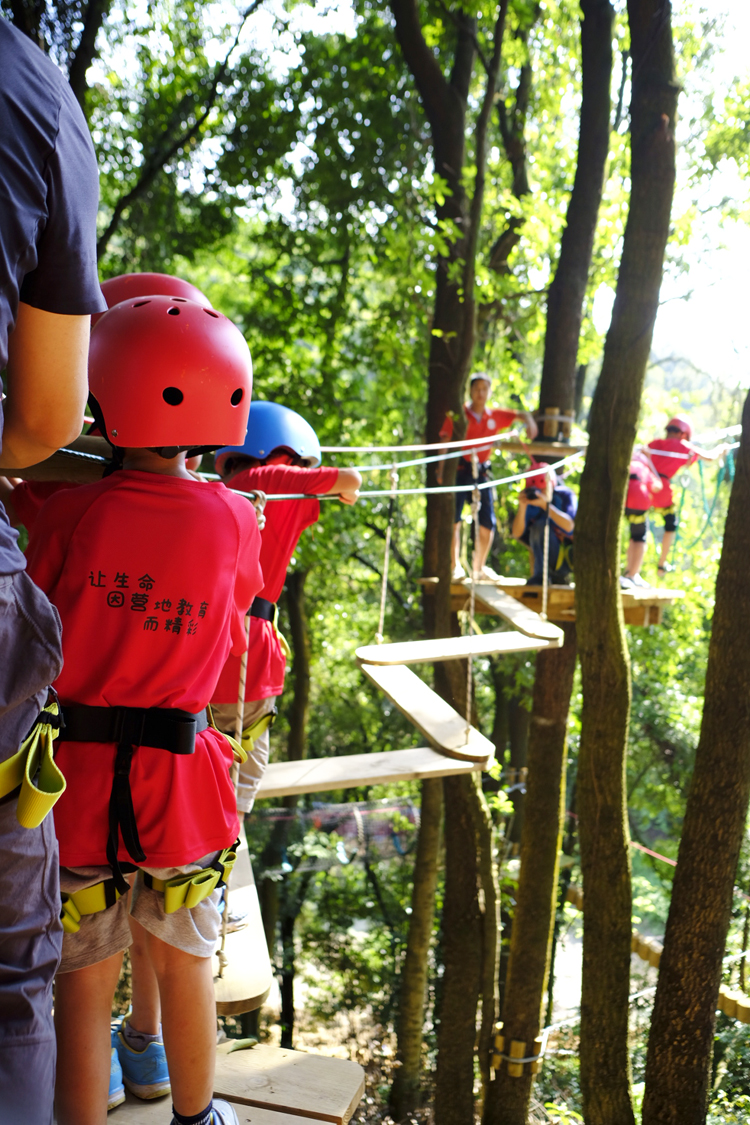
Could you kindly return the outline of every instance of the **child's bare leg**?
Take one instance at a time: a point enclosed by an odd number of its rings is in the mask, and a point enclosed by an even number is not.
[[[629,578],[639,574],[642,567],[646,549],[646,540],[635,541],[631,539],[628,544],[626,574]]]
[[[452,568],[455,569],[459,565],[460,557],[461,535],[461,523],[460,521],[454,524],[452,547]]]
[[[481,524],[479,527],[478,548],[475,554],[475,558],[476,564],[474,569],[479,573],[486,563],[491,547],[494,536],[494,529],[485,527]]]
[[[110,1029],[112,1002],[122,966],[122,953],[117,953],[111,957],[86,968],[58,975],[55,984],[55,1022],[57,1041],[56,1120],[59,1125],[102,1125],[106,1122],[111,1058]]]
[[[674,540],[676,532],[672,531],[665,531],[663,537],[658,565],[659,568],[663,568],[667,562]]]
[[[212,1099],[216,1044],[216,1008],[214,995],[212,958],[200,958],[169,945],[147,931],[142,930],[158,982],[161,1000],[163,1036],[171,1084],[173,1104],[177,1112],[185,1116],[194,1116],[206,1109]],[[134,931],[140,925],[131,918]]]
[[[133,941],[129,949],[132,973],[132,1011],[127,1021],[132,1029],[146,1035],[158,1035],[161,1021],[161,1010],[158,981],[150,958],[146,934],[142,927],[130,915],[129,920]]]

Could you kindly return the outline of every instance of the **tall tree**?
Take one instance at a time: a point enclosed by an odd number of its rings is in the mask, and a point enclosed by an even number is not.
[[[702,727],[682,830],[648,1046],[643,1125],[702,1125],[706,1121],[717,1003],[740,848],[745,835],[750,783],[750,647],[747,642],[750,625],[750,599],[746,579],[750,531],[747,514],[750,503],[750,395],[744,405],[742,437],[723,538],[707,667]]]
[[[428,369],[426,441],[435,442],[448,412],[457,420],[454,437],[464,433],[462,393],[473,356],[476,328],[475,275],[484,199],[488,136],[500,64],[508,0],[501,0],[494,12],[487,55],[479,44],[477,16],[459,7],[452,12],[450,73],[447,77],[421,26],[418,0],[391,0],[397,36],[405,61],[412,72],[429,125],[435,170],[440,187],[436,210],[444,248],[437,260],[434,307]],[[488,903],[495,904],[491,887],[481,893],[481,856],[488,853],[489,824],[480,791],[472,777],[446,781],[446,890],[443,921],[446,941],[438,1067],[437,1120],[443,1125],[462,1125],[473,1111],[474,1050],[478,1000],[485,986],[484,940]],[[428,636],[450,636],[452,629],[450,593],[450,547],[454,517],[453,496],[429,494],[423,556],[424,574],[439,577],[434,595],[425,599],[425,625]],[[469,120],[469,97],[476,59],[479,54],[486,77],[472,132],[474,167],[472,195],[466,191],[466,136]],[[466,707],[464,667],[456,662],[435,666],[436,689],[455,705]],[[448,461],[445,484],[454,481],[456,461]],[[427,472],[428,486],[436,483],[434,465]],[[460,931],[466,936],[465,946],[454,941]],[[457,1025],[463,1029],[461,1036],[452,1034]]]
[[[581,0],[582,19],[581,28],[582,94],[576,174],[567,212],[556,271],[548,293],[546,334],[539,402],[540,413],[552,405],[565,412],[575,410],[576,366],[584,300],[587,286],[609,147],[612,61],[612,40],[614,11],[609,0]]]
[[[631,919],[631,879],[624,779],[631,688],[619,584],[619,538],[623,503],[644,378],[658,305],[675,178],[674,126],[678,92],[675,79],[670,4],[661,0],[628,0],[632,66],[631,121],[631,194],[613,313],[589,421],[590,440],[580,493],[580,505],[576,525],[576,603],[583,690],[582,728],[578,776],[578,811],[585,896],[581,1025],[581,1077],[587,1125],[633,1125],[627,1036]]]
[[[521,872],[513,918],[510,953],[502,1013],[506,1052],[512,1039],[525,1043],[525,1057],[534,1055],[534,1042],[540,1031],[545,991],[548,982],[557,893],[558,862],[565,806],[565,784],[567,753],[567,720],[576,660],[576,625],[567,622],[563,648],[540,652],[537,656],[528,753],[528,775],[525,816],[521,842]],[[533,1077],[527,1065],[521,1077],[511,1077],[504,1062],[489,1087],[483,1120],[484,1125],[526,1125]]]

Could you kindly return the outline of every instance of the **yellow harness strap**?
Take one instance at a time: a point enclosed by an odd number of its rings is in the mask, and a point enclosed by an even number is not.
[[[287,661],[291,660],[292,654],[291,649],[286,639],[278,628],[279,608],[277,603],[274,608],[274,615],[271,623],[275,634],[280,644],[283,653]]]
[[[571,570],[573,569],[573,543],[570,541],[560,540],[557,560],[555,569],[560,569],[564,563],[567,563]]]
[[[246,757],[252,753],[254,749],[255,741],[275,722],[276,716],[276,708],[274,710],[262,716],[248,727],[243,730],[242,737],[242,746],[245,752]]]
[[[82,916],[98,913],[105,910],[116,903],[121,896],[115,886],[112,878],[85,889],[71,894],[62,893],[61,919],[64,932],[69,933],[75,933],[79,931]]]
[[[217,858],[215,865],[194,873],[176,876],[167,881],[147,876],[147,884],[154,890],[164,894],[164,909],[167,914],[173,913],[184,906],[189,909],[197,905],[211,894],[219,884],[227,883],[236,859],[236,851],[239,841],[223,850]]]
[[[55,763],[53,755],[53,742],[59,730],[59,708],[56,701],[49,704],[41,713],[32,731],[23,742],[18,752],[0,765],[0,800],[20,786],[17,808],[17,819],[22,826],[29,829],[38,827],[51,810],[66,788],[65,778]]]

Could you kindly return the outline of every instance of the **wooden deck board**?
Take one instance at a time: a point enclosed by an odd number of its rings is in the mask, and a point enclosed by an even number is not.
[[[251,1049],[229,1052],[230,1042],[221,1044],[218,1049],[214,1089],[217,1096],[223,1097],[235,1104],[248,1105],[343,1125],[349,1122],[364,1092],[364,1070],[356,1062],[262,1045]]]
[[[468,742],[466,722],[454,709],[408,668],[403,665],[379,666],[362,662],[361,669],[368,677],[415,726],[437,750],[454,758],[480,763],[494,755],[494,745],[474,728],[470,726]]]
[[[169,1100],[164,1098],[148,1101],[140,1100],[127,1092],[125,1102],[108,1113],[106,1123],[116,1125],[166,1125],[170,1118]],[[241,1125],[323,1125],[325,1119],[306,1116],[237,1103],[233,1103]]]
[[[552,640],[515,631],[487,633],[483,634],[399,642],[387,644],[362,646],[356,650],[355,655],[360,664],[389,665],[403,665],[438,662],[455,659],[533,651],[549,647],[559,647],[562,635],[560,630],[555,629],[555,636]],[[529,610],[521,610],[529,617],[533,616]],[[545,624],[540,618],[540,626]]]
[[[478,769],[486,768],[487,762],[459,761],[429,747],[419,747],[402,750],[325,758],[309,759],[299,762],[279,762],[268,765],[257,794],[259,799],[277,798],[288,795],[331,791],[335,790],[468,773]]]
[[[270,992],[273,976],[263,926],[257,890],[254,882],[245,835],[242,831],[237,860],[230,879],[229,898],[231,908],[248,912],[248,926],[227,935],[225,950],[228,961],[222,977],[218,976],[218,956],[214,962],[214,986],[218,1014],[233,1015],[255,1010],[261,1006]]]

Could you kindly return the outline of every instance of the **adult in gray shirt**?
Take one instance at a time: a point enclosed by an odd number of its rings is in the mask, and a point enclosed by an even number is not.
[[[41,461],[80,433],[87,392],[88,315],[106,308],[98,285],[95,244],[98,179],[95,157],[84,117],[64,77],[40,49],[0,17],[0,370],[5,369],[6,400],[0,405],[0,467],[20,467]],[[52,1119],[56,1051],[52,1015],[52,982],[59,959],[61,940],[57,848],[51,815],[36,829],[21,828],[16,817],[16,792],[0,800],[0,1118],[5,1125],[49,1125]],[[46,701],[48,687],[62,667],[60,626],[56,611],[25,573],[25,559],[0,505],[0,762],[14,754]]]

